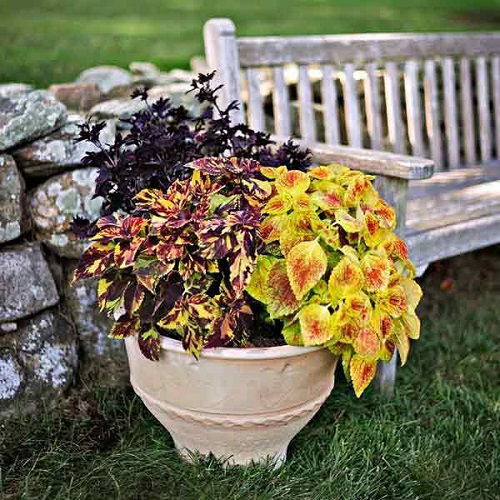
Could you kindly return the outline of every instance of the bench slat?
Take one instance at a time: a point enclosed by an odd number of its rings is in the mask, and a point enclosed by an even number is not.
[[[405,87],[405,94],[407,117],[408,133],[413,155],[418,156],[425,156],[425,151],[422,134],[422,127],[421,110],[419,86],[418,78],[419,68],[418,62],[414,60],[410,60],[405,63],[404,77]]]
[[[452,171],[438,172],[428,179],[415,181],[410,181],[408,193],[408,199],[414,199],[429,196],[435,196],[450,191],[476,185],[482,183],[500,180],[500,162],[492,162],[486,167],[470,167],[466,169],[456,169]]]
[[[248,91],[248,120],[249,126],[255,130],[261,131],[265,130],[265,120],[262,97],[260,90],[260,85],[259,70],[256,68],[248,68],[246,72]]]
[[[299,103],[299,120],[301,136],[307,141],[315,142],[316,138],[316,126],[313,105],[311,83],[309,77],[309,67],[306,65],[299,65],[298,93]]]
[[[321,66],[322,73],[321,88],[323,112],[323,118],[325,130],[325,143],[335,145],[339,144],[338,108],[337,99],[337,92],[334,79],[334,73],[332,65],[325,64]]]
[[[436,63],[432,60],[427,60],[424,64],[424,100],[427,136],[429,140],[431,157],[435,163],[435,171],[443,170],[443,161],[442,140],[440,128],[440,110],[436,70]]]
[[[480,149],[482,161],[489,161],[491,158],[491,123],[490,110],[489,91],[486,60],[483,56],[476,59],[476,73],[477,95],[478,103],[479,125]]]
[[[484,216],[500,213],[500,181],[498,180],[449,191],[445,192],[437,196],[427,196],[423,198],[414,199],[408,202],[407,211],[407,224],[413,232],[420,232],[461,222]]]
[[[466,58],[461,58],[460,63],[460,82],[461,114],[461,118],[464,140],[464,148],[466,163],[471,164],[476,163],[475,126],[474,114],[473,107],[473,100],[471,84],[471,73],[470,60]]]
[[[496,56],[492,58],[491,66],[492,74],[493,102],[494,104],[495,131],[495,135],[496,157],[500,159],[500,57]]]
[[[382,131],[382,122],[379,83],[377,75],[377,63],[368,63],[365,67],[366,73],[366,77],[364,81],[365,103],[367,119],[367,125],[371,148],[378,150],[383,150]]]
[[[362,147],[362,139],[360,113],[356,83],[354,76],[354,65],[350,63],[344,66],[344,90],[345,112],[345,118],[348,140],[348,144],[353,147]]]
[[[428,59],[438,56],[459,57],[472,57],[500,52],[500,33],[477,33],[459,34],[447,33],[425,34],[369,34],[279,37],[244,37],[238,39],[239,56],[243,67],[256,66],[281,65],[289,63],[308,64],[320,64],[325,63],[339,65],[349,62],[362,63],[373,61],[396,60],[404,60],[409,58]]]
[[[388,126],[389,140],[395,153],[402,154],[406,154],[406,149],[404,140],[403,125],[401,114],[401,105],[398,68],[396,63],[392,62],[385,63],[384,83],[386,100]]]
[[[406,239],[410,252],[410,257],[417,268],[433,261],[451,257],[491,245],[500,243],[500,212],[492,215],[462,222],[444,227],[440,227],[424,232],[407,234]]]
[[[291,126],[290,107],[288,87],[287,87],[284,74],[284,68],[281,66],[275,66],[273,69],[273,77],[274,81],[273,92],[273,107],[275,123],[275,133],[280,136],[291,136]]]
[[[458,132],[457,119],[456,81],[455,74],[454,61],[450,58],[446,58],[442,60],[443,78],[444,100],[444,107],[445,129],[447,142],[448,162],[449,168],[457,168],[460,163],[459,136]]]

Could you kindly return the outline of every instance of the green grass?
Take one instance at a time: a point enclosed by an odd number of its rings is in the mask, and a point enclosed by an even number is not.
[[[387,31],[487,30],[500,28],[500,0],[282,0],[252,1],[218,0],[210,2],[199,0],[2,0],[0,4],[0,82],[25,81],[42,87],[51,83],[73,80],[82,69],[99,64],[115,64],[126,67],[131,60],[151,60],[165,69],[179,66],[186,67],[191,56],[203,53],[201,32],[203,23],[212,16],[225,16],[233,18],[241,35],[284,34],[312,34]]]
[[[1,468],[0,491],[1,498],[46,499],[158,499],[349,499],[497,499],[500,491],[500,407],[499,364],[500,246],[435,265],[423,280],[426,295],[420,313],[423,318],[423,339],[415,343],[410,362],[399,371],[396,397],[391,402],[383,401],[371,389],[358,401],[345,382],[340,381],[322,410],[292,443],[288,463],[277,472],[265,466],[226,470],[214,461],[200,461],[193,466],[182,463],[176,455],[170,437],[129,390],[99,390],[89,387],[73,395],[56,409],[47,409],[31,416],[12,417],[2,425],[0,443]],[[453,291],[440,291],[440,285],[445,278],[452,280]]]

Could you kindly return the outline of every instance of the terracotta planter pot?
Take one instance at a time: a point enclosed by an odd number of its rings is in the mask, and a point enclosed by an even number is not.
[[[141,354],[135,338],[128,338],[126,344],[133,388],[148,408],[170,433],[181,456],[189,461],[191,451],[206,455],[211,453],[230,465],[264,461],[270,458],[279,467],[286,459],[287,448],[291,440],[313,417],[332,390],[337,359],[325,348],[284,346],[267,348],[250,348],[246,349],[226,348],[209,349],[203,352],[199,361],[183,350],[180,342],[166,338],[162,338],[162,349],[159,363],[150,361]]]

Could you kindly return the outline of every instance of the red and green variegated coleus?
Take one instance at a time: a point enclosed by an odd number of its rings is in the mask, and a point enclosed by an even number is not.
[[[99,277],[98,298],[100,308],[116,319],[109,337],[121,339],[136,333],[142,353],[153,361],[159,357],[161,334],[176,332],[182,339],[184,348],[197,356],[202,348],[225,345],[230,341],[240,346],[248,336],[248,325],[252,315],[245,290],[255,266],[258,253],[264,243],[259,232],[261,209],[272,194],[271,183],[262,176],[259,164],[253,160],[203,158],[192,163],[193,172],[190,180],[176,180],[166,192],[155,190],[143,190],[134,198],[136,210],[132,215],[115,214],[101,218],[97,223],[97,231],[89,248],[85,251],[75,272],[74,279]]]
[[[160,335],[174,332],[182,338],[184,348],[197,356],[203,348],[227,345],[245,346],[253,313],[249,295],[264,305],[268,317],[260,320],[281,321],[285,342],[297,345],[327,345],[334,354],[342,356],[344,369],[359,397],[373,378],[378,360],[389,360],[396,348],[404,364],[408,355],[410,339],[419,337],[419,321],[414,311],[421,297],[420,287],[413,281],[414,272],[405,243],[394,234],[395,211],[380,198],[370,182],[374,178],[341,166],[315,167],[307,173],[279,168],[262,167],[253,160],[203,158],[192,163],[193,173],[190,179],[175,181],[167,191],[143,190],[135,198],[136,211],[130,215],[113,214],[97,221],[98,231],[75,272],[75,279],[99,277],[98,296],[100,307],[115,318],[110,337],[121,339],[136,333],[141,351],[150,359],[159,359]]]
[[[378,360],[389,361],[397,348],[403,364],[409,353],[409,339],[418,339],[420,326],[415,309],[422,295],[420,287],[413,279],[416,271],[409,260],[406,244],[394,234],[396,222],[394,209],[381,199],[371,183],[372,177],[342,166],[332,165],[313,168],[307,172],[289,171],[284,167],[260,169],[272,184],[273,195],[262,209],[264,216],[259,229],[265,243],[247,289],[249,294],[266,305],[269,318],[283,320],[283,337],[288,344],[309,346],[326,345],[334,354],[341,355],[345,373],[352,381],[356,395],[360,396],[375,375]]]

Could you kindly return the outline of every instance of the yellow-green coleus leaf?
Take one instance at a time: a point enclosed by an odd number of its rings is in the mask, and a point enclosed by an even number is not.
[[[267,285],[269,273],[273,265],[277,259],[271,256],[262,255],[258,256],[256,266],[251,276],[250,281],[245,290],[254,298],[266,304],[269,300],[267,288]]]
[[[273,265],[269,271],[266,284],[267,307],[271,318],[278,318],[283,317],[295,312],[300,306],[291,287],[287,272],[286,262],[283,260],[277,260]]]
[[[304,172],[296,170],[291,170],[281,174],[276,180],[276,183],[275,183],[278,193],[285,193],[294,197],[302,193],[305,193],[309,187],[310,182],[309,176]]]
[[[298,314],[300,325],[301,335],[305,346],[313,346],[323,344],[332,338],[334,334],[331,323],[331,317],[327,307],[316,304],[310,304],[303,307]]]
[[[377,369],[377,361],[367,361],[357,354],[355,354],[350,361],[350,375],[356,396],[359,398],[374,377]]]
[[[286,267],[291,287],[295,295],[299,300],[316,285],[324,274],[327,268],[327,256],[317,240],[300,242],[291,249],[286,258]]]
[[[309,212],[295,211],[285,216],[282,222],[280,236],[279,234],[280,247],[282,254],[286,256],[294,246],[301,242],[314,240],[316,236],[314,228],[316,214]]]
[[[334,302],[347,295],[361,290],[364,280],[363,273],[359,264],[349,257],[347,256],[342,258],[338,264],[333,269],[328,284],[331,297]]]
[[[379,338],[375,332],[375,331],[367,327],[363,327],[359,332],[353,344],[356,353],[360,356],[367,361],[376,361],[378,358],[381,346]]]
[[[283,328],[282,333],[286,343],[289,345],[302,346],[304,345],[303,339],[301,333],[301,328],[299,322],[295,322],[288,325]]]

